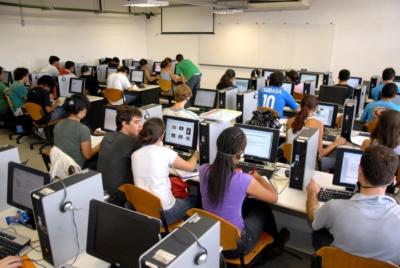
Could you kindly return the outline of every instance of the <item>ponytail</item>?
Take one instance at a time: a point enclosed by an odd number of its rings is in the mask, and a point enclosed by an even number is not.
[[[308,115],[311,110],[315,110],[318,105],[318,101],[316,97],[312,95],[306,95],[303,99],[301,103],[301,111],[296,115],[291,127],[293,131],[293,133],[297,133],[299,131],[304,127],[305,123],[305,121],[308,117]]]

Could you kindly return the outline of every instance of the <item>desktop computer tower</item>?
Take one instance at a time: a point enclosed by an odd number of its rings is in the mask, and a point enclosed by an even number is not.
[[[360,85],[355,88],[354,87],[353,96],[353,100],[354,98],[357,102],[355,115],[357,116],[361,115],[364,109],[364,105],[366,96],[366,85]]]
[[[73,258],[80,252],[85,251],[86,247],[89,206],[90,200],[94,199],[104,201],[104,193],[101,174],[94,171],[85,171],[82,173],[68,177],[61,181],[57,181],[42,187],[32,192],[31,196],[33,208],[43,259],[54,266],[58,267]]]
[[[343,117],[341,132],[341,137],[345,138],[346,140],[350,141],[351,136],[351,132],[353,128],[357,103],[358,102],[354,99],[346,99],[344,106]]]
[[[314,128],[305,128],[296,136],[293,142],[292,149],[292,161],[290,175],[289,187],[295,189],[304,190],[314,173],[317,159],[319,130]]]
[[[221,132],[232,125],[231,122],[215,121],[208,120],[204,120],[199,123],[199,143],[200,165],[206,163],[212,163],[216,157],[217,149],[216,143],[217,139]]]
[[[243,113],[237,118],[237,122],[240,123],[244,124],[250,120],[252,120],[251,119],[253,115],[253,111],[257,111],[258,99],[257,91],[246,91],[237,94],[237,111],[239,111]]]
[[[327,86],[333,85],[332,74],[331,72],[325,72],[327,73],[323,73],[323,76],[322,85],[329,85]]]
[[[140,267],[157,268],[203,267],[204,268],[219,267],[220,261],[220,225],[219,221],[197,214],[195,214],[182,225],[183,229],[178,227],[146,252],[141,255],[139,259]]]
[[[236,105],[237,99],[236,101],[238,90],[238,88],[232,87],[233,88],[229,88],[221,90],[218,91],[218,108],[236,110]]]
[[[151,118],[156,117],[161,119],[163,118],[162,109],[162,105],[160,104],[149,104],[139,108],[139,109],[142,113],[142,117],[144,121],[146,121]]]
[[[377,86],[378,82],[378,76],[372,76],[370,80],[370,89],[371,89]]]
[[[2,211],[10,207],[9,206],[7,202],[8,175],[8,163],[11,161],[18,163],[20,163],[20,159],[18,151],[18,148],[12,145],[7,145],[5,146],[0,146],[0,186],[1,184],[0,191],[0,211]]]

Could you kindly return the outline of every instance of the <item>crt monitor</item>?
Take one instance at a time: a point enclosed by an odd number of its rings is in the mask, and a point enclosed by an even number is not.
[[[311,84],[312,87],[316,89],[318,88],[318,84],[319,74],[317,73],[300,73],[299,78],[300,79],[300,83],[304,83],[306,81],[312,81]]]
[[[319,101],[330,103],[334,103],[342,106],[344,103],[347,97],[348,93],[348,89],[347,87],[337,86],[331,86],[321,85],[319,92],[319,96],[318,97]]]
[[[159,220],[127,209],[93,199],[90,201],[87,242],[86,249],[87,253],[95,257],[103,260],[111,264],[111,267],[135,268],[139,268],[139,257],[154,245],[159,242],[160,238],[159,236],[160,224]]]
[[[248,90],[250,87],[250,83],[251,85],[250,81],[251,81],[250,79],[242,78],[236,78],[236,82],[235,85],[238,89],[239,92],[243,92]]]
[[[83,78],[70,78],[69,91],[69,92],[73,94],[76,93],[80,94],[84,94],[85,79]]]
[[[331,128],[335,128],[338,109],[338,105],[337,104],[329,103],[319,102],[317,109],[315,113],[315,118],[325,125],[325,127]]]
[[[106,78],[110,77],[108,76],[111,75],[112,73],[116,73],[117,72],[117,68],[113,68],[107,67],[106,72]]]
[[[177,117],[167,116],[163,117],[165,123],[165,127],[164,144],[172,146],[177,149],[188,150],[193,150],[193,151],[197,149],[198,133],[198,124],[199,124],[198,120],[189,119]]]
[[[154,62],[153,67],[153,72],[159,74],[160,74],[161,70],[161,62]]]
[[[293,95],[294,89],[295,86],[293,82],[289,82],[285,81],[284,83],[283,81],[281,88],[285,90],[289,95]]]
[[[362,84],[362,78],[360,77],[350,77],[348,81],[347,82],[348,85],[354,88],[357,87],[357,86]]]
[[[140,70],[130,69],[130,75],[129,73],[130,82],[132,83],[136,83],[140,84],[144,83],[144,77],[145,75],[143,70]]]
[[[103,130],[112,132],[117,130],[116,122],[117,110],[115,107],[105,107],[105,111],[104,122]]]
[[[213,108],[216,106],[216,102],[217,98],[216,99],[217,94],[217,90],[207,89],[199,89],[196,91],[196,95],[194,97],[194,105],[195,107],[208,108]]]
[[[235,124],[246,134],[247,144],[244,153],[245,160],[249,160],[259,162],[268,162],[275,163],[277,159],[277,154],[279,142],[279,129],[273,129],[264,127],[247,125],[241,124]]]
[[[357,184],[358,178],[358,169],[362,155],[362,151],[360,150],[344,148],[338,148],[337,151],[333,182],[334,185],[342,186],[350,188],[355,188]]]
[[[8,174],[7,197],[7,203],[13,206],[26,211],[31,214],[33,209],[31,198],[31,192],[34,190],[50,183],[50,176],[49,174],[22,164],[16,163],[11,161],[8,165]]]

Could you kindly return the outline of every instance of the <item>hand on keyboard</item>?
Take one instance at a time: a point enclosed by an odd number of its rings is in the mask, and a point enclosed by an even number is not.
[[[312,178],[306,187],[306,190],[308,194],[313,194],[317,195],[320,191],[320,186],[316,183],[314,179]]]

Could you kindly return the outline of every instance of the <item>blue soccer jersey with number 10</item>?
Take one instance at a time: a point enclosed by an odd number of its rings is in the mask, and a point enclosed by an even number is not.
[[[258,107],[267,107],[272,109],[278,112],[280,118],[283,116],[283,110],[285,106],[289,106],[292,110],[296,110],[299,106],[295,101],[293,97],[280,87],[263,87],[258,92]]]

